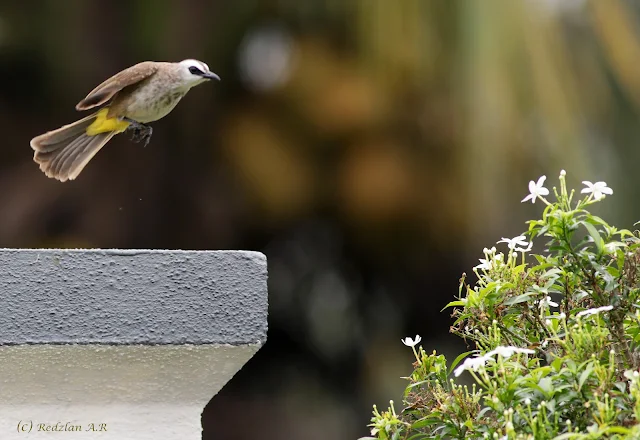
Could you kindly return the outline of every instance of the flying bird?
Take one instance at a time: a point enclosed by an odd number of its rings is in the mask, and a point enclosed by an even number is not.
[[[33,138],[29,143],[34,151],[33,159],[47,176],[63,182],[76,179],[87,164],[112,137],[127,130],[133,130],[133,139],[138,142],[143,141],[147,144],[152,136],[152,128],[146,124],[160,119],[169,114],[191,88],[211,79],[220,80],[219,76],[212,72],[204,62],[192,59],[187,59],[177,63],[145,61],[130,67],[116,74],[99,85],[76,105],[76,111],[83,111],[102,107],[94,113],[75,122]]]

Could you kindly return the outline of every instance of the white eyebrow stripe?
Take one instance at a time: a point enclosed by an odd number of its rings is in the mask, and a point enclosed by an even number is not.
[[[198,68],[204,72],[208,72],[209,68],[207,64],[198,60],[192,59],[186,59],[179,63],[190,67],[196,67]]]

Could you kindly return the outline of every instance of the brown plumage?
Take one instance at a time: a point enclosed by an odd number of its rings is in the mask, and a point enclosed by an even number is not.
[[[206,64],[196,60],[187,59],[179,63],[157,62],[148,61],[139,63],[120,72],[100,84],[75,106],[77,111],[84,111],[104,106],[104,108],[88,116],[73,123],[33,138],[30,143],[34,153],[34,160],[47,177],[54,178],[60,181],[74,180],[97,153],[113,136],[133,127],[148,142],[151,135],[151,128],[143,124],[157,120],[167,115],[191,88],[209,79],[220,79],[217,75],[211,72]]]
[[[157,72],[159,63],[147,61],[139,63],[124,70],[118,73],[97,86],[81,101],[75,107],[77,111],[85,111],[107,103],[111,99],[120,91],[127,87],[138,87],[140,82],[148,78]]]

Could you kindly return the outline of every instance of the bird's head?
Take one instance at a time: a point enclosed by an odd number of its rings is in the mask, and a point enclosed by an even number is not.
[[[220,77],[216,74],[210,71],[208,66],[206,63],[193,59],[187,59],[178,63],[181,78],[188,87],[192,87],[208,80],[215,79],[219,81]]]

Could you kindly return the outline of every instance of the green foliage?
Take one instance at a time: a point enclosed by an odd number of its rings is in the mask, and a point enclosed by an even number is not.
[[[458,298],[446,306],[453,309],[454,324],[451,331],[475,347],[472,352],[461,355],[448,367],[444,356],[415,347],[421,339],[402,341],[413,348],[416,359],[404,396],[404,409],[397,414],[392,404],[388,411],[381,412],[374,406],[370,438],[399,440],[448,439],[640,439],[640,301],[640,240],[638,232],[618,229],[588,211],[587,207],[613,193],[604,182],[584,182],[583,198],[574,201],[575,191],[567,192],[564,170],[560,175],[560,189],[552,188],[556,201],[551,203],[544,198],[550,192],[543,186],[545,177],[529,184],[531,194],[522,201],[541,201],[546,205],[540,220],[531,220],[525,236],[500,240],[508,246],[506,256],[493,248],[484,250],[484,257],[474,269],[477,280],[471,285],[463,274]],[[450,375],[459,376],[465,371],[471,376],[472,386],[458,384]],[[540,254],[530,254],[533,242],[545,245]]]

